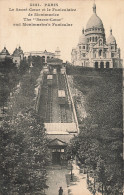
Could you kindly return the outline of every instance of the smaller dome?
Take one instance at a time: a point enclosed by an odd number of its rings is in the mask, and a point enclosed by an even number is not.
[[[20,56],[20,53],[18,49],[16,48],[13,53],[13,56]]]
[[[19,48],[18,49],[20,53],[23,53],[23,51],[19,45]]]
[[[85,44],[86,46],[87,42],[87,39],[84,33],[84,29],[82,30],[82,34],[79,38],[79,44]]]
[[[112,29],[110,29],[110,34],[107,40],[107,44],[115,44],[116,43],[116,39],[115,38],[112,34]]]
[[[23,52],[20,46],[18,47],[20,48],[16,48],[13,53],[13,56],[19,56],[19,58],[22,53],[23,55]]]
[[[1,52],[2,55],[10,55],[7,49],[6,48],[5,46],[4,48]]]
[[[60,50],[58,46],[55,51],[56,52],[60,52]]]

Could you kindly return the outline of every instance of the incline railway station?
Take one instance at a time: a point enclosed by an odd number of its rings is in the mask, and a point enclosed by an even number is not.
[[[78,133],[78,124],[75,110],[69,87],[66,71],[65,64],[63,64],[62,60],[53,58],[47,61],[47,65],[43,67],[43,75],[41,85],[40,87],[39,100],[37,103],[37,110],[39,114],[43,119],[45,124],[47,135],[50,141],[49,144],[49,148],[51,152],[51,158],[53,163],[55,164],[59,164],[64,163],[64,151],[71,138]]]

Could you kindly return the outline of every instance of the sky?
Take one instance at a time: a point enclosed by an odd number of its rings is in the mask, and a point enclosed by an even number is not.
[[[61,58],[65,61],[71,61],[71,52],[72,48],[77,46],[79,40],[79,36],[81,35],[83,26],[86,29],[86,25],[93,12],[92,7],[95,0],[69,0],[71,1],[65,0],[50,1],[44,0],[0,0],[0,52],[5,45],[9,52],[12,53],[16,47],[21,46],[24,52],[37,51],[44,51],[45,49],[49,52],[54,52],[58,46],[61,51]],[[124,28],[124,0],[96,0],[96,13],[101,19],[103,23],[105,29],[106,39],[110,33],[110,28],[112,28],[113,35],[116,39],[118,46],[121,50],[121,55],[124,60],[124,38],[123,34]],[[33,14],[36,13],[50,13],[59,14],[59,17],[38,17],[41,19],[54,18],[61,19],[61,21],[55,23],[68,23],[73,25],[71,26],[64,26],[58,27],[54,26],[37,26],[39,27],[33,26],[13,26],[13,24],[23,23],[24,22],[23,18],[33,19],[34,17],[28,16],[29,13]],[[46,11],[42,11],[38,12],[34,11],[9,11],[9,9],[30,9],[28,8],[37,9],[52,9],[52,6],[45,6],[45,2],[47,4],[51,3],[54,4],[58,4],[58,6],[53,7],[57,9],[69,8],[76,9],[76,11]],[[30,6],[30,3],[40,4],[42,6]],[[30,23],[33,21],[29,21],[26,23]]]

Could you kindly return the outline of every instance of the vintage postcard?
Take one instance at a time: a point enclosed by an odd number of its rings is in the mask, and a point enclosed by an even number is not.
[[[123,195],[123,80],[124,38],[123,34],[124,8],[124,0],[54,0],[0,0],[0,163],[0,195],[111,195]]]

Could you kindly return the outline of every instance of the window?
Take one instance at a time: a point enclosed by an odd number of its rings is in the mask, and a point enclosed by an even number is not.
[[[83,49],[85,49],[85,46],[83,46]]]
[[[81,49],[81,46],[79,46],[79,49]]]
[[[100,68],[102,68],[103,70],[104,66],[104,62],[100,62]]]
[[[102,54],[102,50],[99,50],[99,56],[103,55]]]
[[[92,42],[94,42],[94,37],[92,37]]]
[[[106,68],[109,68],[109,62],[106,62]]]
[[[111,57],[114,57],[114,53],[113,54],[112,52]]]
[[[98,68],[98,62],[95,62],[95,68]]]
[[[91,38],[90,36],[90,40],[91,42]]]
[[[85,53],[83,53],[83,57],[85,57]]]

